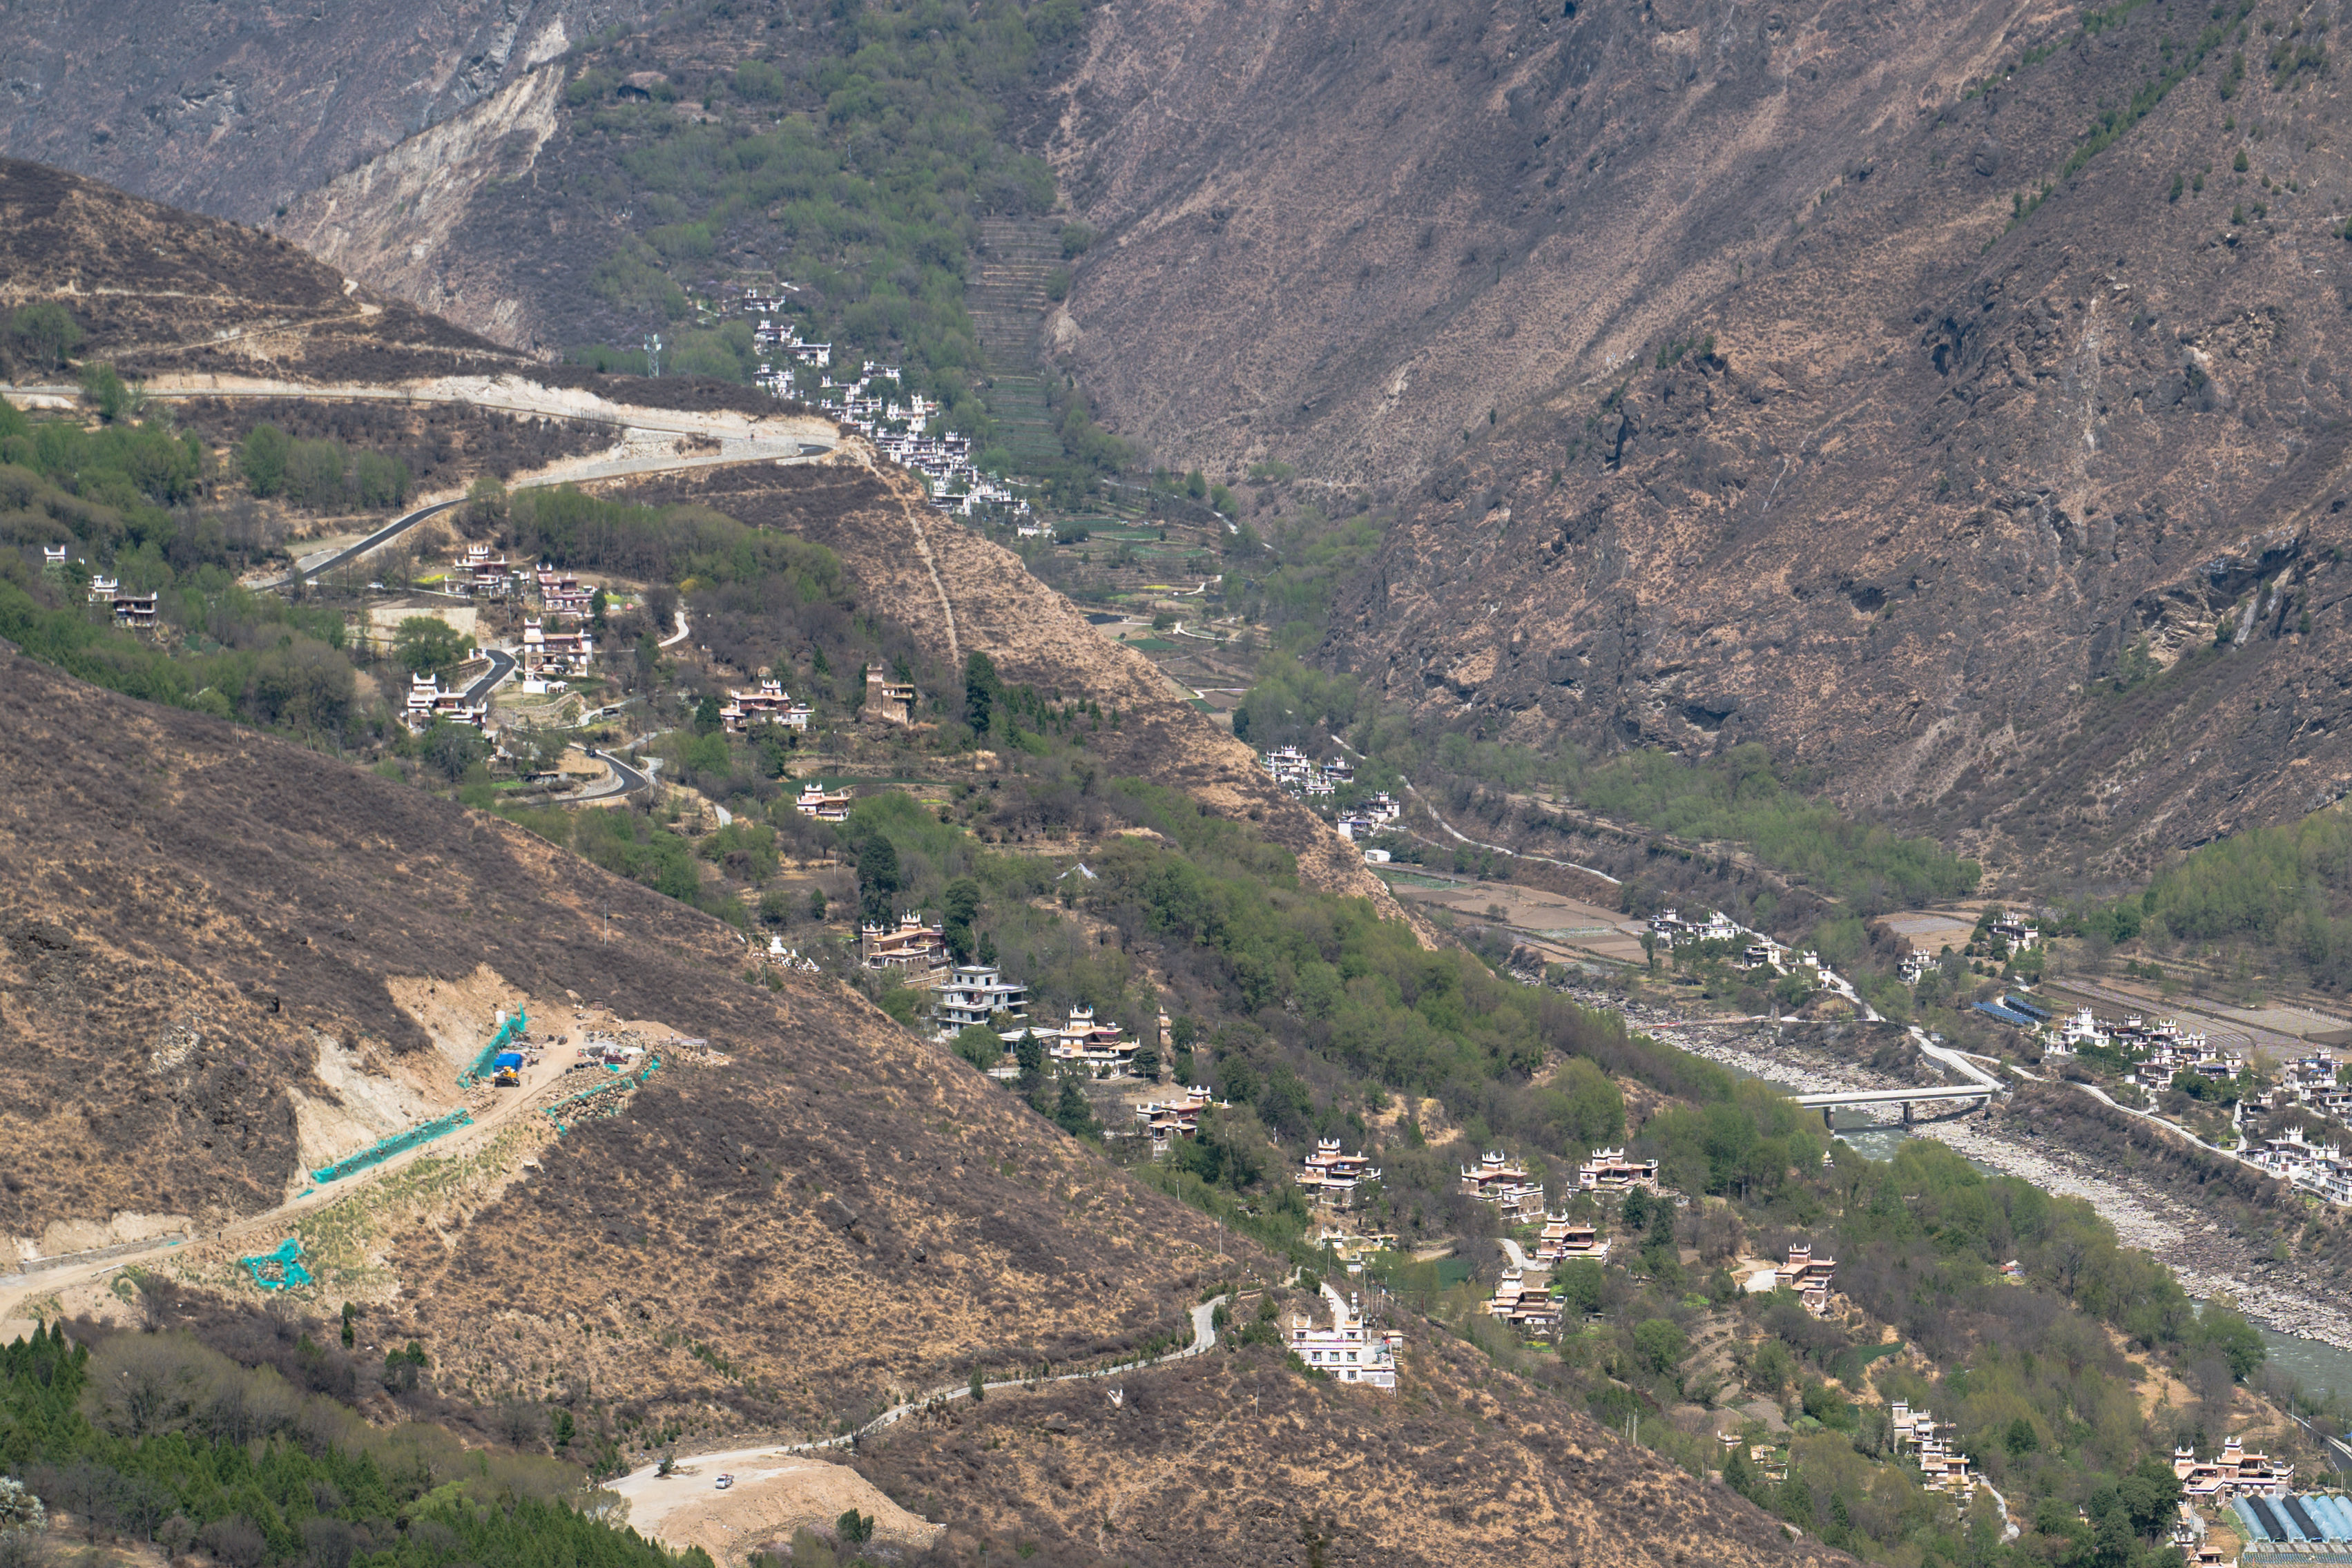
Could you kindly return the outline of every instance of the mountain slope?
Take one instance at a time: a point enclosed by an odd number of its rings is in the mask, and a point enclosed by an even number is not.
[[[707,1040],[721,1060],[651,1040],[669,1059],[618,1114],[565,1133],[536,1112],[499,1124],[495,1101],[474,1102],[491,1139],[452,1166],[414,1165],[382,1185],[174,1255],[184,1276],[235,1289],[235,1259],[298,1234],[326,1291],[374,1301],[430,1347],[444,1386],[488,1400],[521,1382],[510,1330],[571,1338],[563,1367],[572,1377],[732,1428],[819,1427],[897,1388],[1032,1356],[1075,1360],[1180,1333],[1202,1281],[1234,1268],[1246,1249],[1194,1213],[1132,1184],[946,1052],[916,1039],[831,982],[794,976],[775,991],[744,980],[745,946],[727,927],[498,821],[248,730],[99,692],[9,651],[0,651],[0,849],[17,873],[0,895],[0,930],[11,934],[0,1061],[1,1236],[37,1236],[59,1221],[96,1226],[169,1202],[207,1232],[296,1194],[298,1124],[337,1112],[354,1121],[404,1085],[435,1111],[457,1100],[449,1077],[488,1037],[488,998],[529,998],[542,1032],[611,1012]],[[336,1155],[373,1134],[353,1126]]]
[[[75,358],[108,361],[161,391],[214,387],[280,392],[289,386],[383,389],[426,378],[514,376],[547,388],[594,392],[614,403],[776,413],[787,407],[752,388],[702,378],[605,377],[575,366],[548,365],[395,298],[376,293],[280,238],[235,223],[187,213],[58,169],[0,158],[0,316],[38,300],[63,305],[79,334]],[[71,378],[57,365],[13,340],[0,342],[0,364],[18,384],[50,384]]]
[[[741,465],[638,482],[625,489],[629,498],[658,507],[693,501],[751,524],[787,531],[833,549],[861,589],[861,598],[914,633],[941,665],[960,672],[971,653],[985,653],[1007,680],[1072,697],[1084,696],[1118,714],[1118,725],[1090,737],[1089,751],[1107,759],[1113,774],[1145,778],[1180,790],[1209,810],[1257,821],[1265,837],[1299,858],[1301,875],[1318,888],[1369,898],[1391,915],[1402,913],[1383,885],[1365,870],[1360,852],[1273,783],[1252,749],[1194,709],[1147,659],[1100,636],[1070,601],[1030,575],[1015,555],[930,507],[917,480],[901,469],[835,464],[817,470]]]
[[[1069,1553],[1139,1565],[1507,1564],[1530,1561],[1681,1564],[1696,1557],[1734,1568],[1767,1563],[1832,1564],[1853,1560],[1786,1529],[1743,1500],[1612,1436],[1583,1413],[1496,1368],[1473,1348],[1442,1334],[1412,1336],[1397,1391],[1386,1395],[1297,1375],[1268,1347],[1122,1376],[1116,1405],[1100,1385],[1062,1385],[952,1407],[940,1421],[898,1432],[861,1454],[857,1467],[898,1500],[951,1524],[950,1542],[1029,1538]]]
[[[2342,732],[2347,402],[2344,214],[2352,204],[2341,104],[2298,59],[2325,46],[2280,37],[2281,70],[2267,73],[2248,6],[2190,34],[2142,7],[2099,29],[2063,32],[2004,85],[1884,128],[1870,154],[1792,217],[1740,280],[1642,361],[1596,381],[1580,377],[1438,469],[1336,612],[1324,655],[1420,712],[1535,743],[1568,737],[1706,751],[1748,738],[1827,770],[1839,795],[1946,833],[2012,869],[2130,873],[2172,847],[2312,809],[2352,787]]]
[[[1162,460],[1236,474],[1247,461],[1272,456],[1342,484],[1407,482],[1565,374],[1591,377],[1650,349],[1769,254],[1788,219],[1886,141],[1948,105],[2001,56],[2074,16],[2049,0],[1981,0],[1963,6],[1824,0],[1753,9],[1677,0],[1541,5],[1499,0],[1462,7],[1341,4],[1240,15],[1211,0],[1105,7],[1095,14],[1083,62],[1058,90],[1057,112],[1039,125],[1074,207],[1107,235],[1079,267],[1061,336],[1070,362],[1108,417]]]
[[[238,0],[201,7],[142,0],[103,9],[58,4],[15,11],[0,47],[0,76],[11,90],[0,124],[0,151],[110,180],[145,195],[250,223],[374,152],[493,92],[505,81],[604,26],[637,25],[655,9],[637,0],[467,0],[398,14],[370,7],[280,7]]]

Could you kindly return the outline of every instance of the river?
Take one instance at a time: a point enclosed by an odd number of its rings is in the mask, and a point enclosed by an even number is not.
[[[2352,1310],[2289,1281],[2280,1281],[2204,1216],[2136,1189],[2058,1145],[2021,1140],[1975,1117],[1906,1129],[1898,1123],[1871,1124],[1861,1112],[1843,1112],[1838,1136],[1873,1159],[1890,1158],[1906,1136],[1933,1136],[1958,1153],[1981,1172],[2016,1176],[2056,1195],[2082,1198],[2114,1227],[2121,1241],[2165,1260],[2192,1297],[2229,1294],[2263,1333],[2273,1364],[2312,1389],[2352,1394]],[[1902,1086],[1864,1065],[1819,1057],[1785,1043],[1769,1025],[1729,1024],[1717,1028],[1678,1029],[1663,1037],[1743,1078],[1755,1078],[1791,1093]],[[1646,1010],[1595,995],[1579,999],[1623,1011],[1636,1029],[1650,1022]]]

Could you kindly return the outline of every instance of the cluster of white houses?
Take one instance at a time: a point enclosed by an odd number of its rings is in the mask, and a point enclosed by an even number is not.
[[[1339,785],[1353,782],[1353,766],[1343,758],[1335,758],[1317,765],[1296,747],[1286,745],[1262,755],[1262,761],[1276,784],[1286,790],[1310,797],[1327,796],[1335,793]]]
[[[2279,1136],[2263,1139],[2246,1152],[2250,1162],[2269,1174],[2337,1205],[2352,1205],[2352,1158],[2336,1144],[2312,1145],[2306,1142],[2303,1130],[2298,1126]]]
[[[1651,929],[1663,943],[1675,947],[1706,941],[1735,942],[1747,934],[1745,929],[1719,912],[1715,912],[1699,920],[1684,918],[1676,909],[1668,908],[1653,916],[1649,923]]]
[[[1353,841],[1367,838],[1395,823],[1402,814],[1401,804],[1384,791],[1375,795],[1353,812],[1342,812],[1335,818],[1334,825],[1342,837]]]
[[[760,319],[752,338],[763,365],[755,382],[779,397],[796,398],[795,373],[803,368],[819,375],[818,399],[838,413],[840,419],[870,439],[887,458],[922,476],[938,508],[971,514],[982,507],[1001,506],[1026,513],[1028,505],[974,464],[969,436],[950,433],[929,434],[929,426],[943,412],[937,401],[901,388],[901,369],[867,361],[861,362],[855,376],[837,382],[832,375],[833,344],[803,340],[788,316],[784,295],[745,291],[744,308]]]
[[[2039,1021],[2044,1057],[2067,1057],[2087,1048],[2120,1051],[2132,1060],[2131,1082],[2160,1092],[2182,1071],[2217,1081],[2236,1077],[2245,1066],[2243,1054],[2214,1047],[2202,1033],[2185,1030],[2172,1019],[2149,1023],[2135,1014],[2118,1022],[2100,1021],[2087,1007],[2061,1021],[2020,998],[2007,996],[2000,1004],[2006,1011]]]

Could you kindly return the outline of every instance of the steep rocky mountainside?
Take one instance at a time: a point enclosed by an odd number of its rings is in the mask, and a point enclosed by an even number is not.
[[[2262,14],[2250,2],[2189,16],[2123,6],[2101,26],[2026,34],[2014,74],[1958,102],[1893,116],[1803,203],[1758,205],[1754,245],[1726,289],[1608,377],[1578,376],[1436,470],[1336,612],[1323,654],[1401,704],[1512,737],[1710,749],[1748,738],[1826,770],[1835,790],[2040,876],[2139,871],[2168,849],[2321,806],[2352,786],[2345,733],[2347,363],[2346,216],[2352,196],[2323,5]]]
[[[1770,256],[1790,220],[1889,141],[1953,104],[1967,84],[2075,13],[2055,0],[1976,0],[1965,5],[1822,0],[1750,8],[1695,0],[1485,0],[1468,6],[1352,0],[1311,7],[1240,8],[1218,0],[1107,5],[1093,15],[1085,57],[1031,134],[1050,149],[1070,202],[1106,236],[1080,267],[1055,340],[1107,416],[1161,460],[1229,470],[1268,456],[1347,484],[1409,481],[1460,448],[1465,434],[1571,376],[1590,378],[1649,350]]]
[[[1181,790],[1210,810],[1255,821],[1264,836],[1298,857],[1301,875],[1316,887],[1371,899],[1387,914],[1402,914],[1383,885],[1366,871],[1360,852],[1294,798],[1275,788],[1251,749],[1199,712],[1140,654],[1105,640],[1064,596],[1034,580],[1012,553],[930,508],[912,476],[896,468],[789,468],[743,465],[630,483],[620,493],[650,505],[696,502],[752,525],[791,532],[834,549],[859,587],[861,600],[913,632],[940,666],[959,670],[974,651],[989,654],[1003,678],[1067,698],[1086,697],[1119,715],[1117,727],[1093,737],[1088,747],[1117,775],[1142,777]]]
[[[373,1190],[230,1250],[299,1233],[333,1291],[379,1301],[434,1349],[445,1386],[487,1401],[520,1382],[512,1331],[575,1335],[569,1368],[660,1408],[717,1406],[730,1428],[820,1426],[872,1406],[886,1390],[1034,1357],[1070,1361],[1181,1333],[1201,1286],[1255,1255],[1202,1217],[1132,1183],[969,1069],[828,981],[795,976],[776,991],[745,980],[742,940],[718,923],[490,818],[226,723],[108,695],[0,647],[0,851],[14,873],[0,897],[0,1237],[170,1207],[206,1229],[293,1196],[299,1103],[351,1109],[434,1051],[414,1006],[422,981],[460,987],[487,965],[501,994],[565,998],[692,1032],[726,1060],[670,1062],[615,1116],[556,1132],[536,1113],[509,1125],[498,1182],[445,1191],[347,1260],[337,1236],[368,1231]],[[461,1019],[472,1042],[490,1025],[487,1002]]]
[[[475,101],[600,28],[639,23],[656,9],[648,0],[460,0],[424,8],[276,5],[247,0],[193,6],[160,0],[94,6],[53,3],[13,9],[0,46],[0,152],[100,177],[147,196],[247,222],[260,221],[292,197]]]

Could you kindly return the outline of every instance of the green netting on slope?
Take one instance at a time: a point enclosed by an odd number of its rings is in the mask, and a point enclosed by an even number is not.
[[[474,1062],[458,1079],[460,1086],[467,1086],[492,1074],[495,1056],[506,1049],[510,1041],[528,1031],[528,1011],[518,1010],[517,1014],[503,1024]]]
[[[324,1183],[361,1171],[401,1153],[471,1124],[470,1112],[460,1110],[382,1140],[342,1160],[313,1171],[313,1181]]]
[[[299,1238],[289,1238],[269,1252],[240,1259],[239,1262],[250,1271],[257,1287],[268,1291],[313,1283],[312,1276],[298,1260],[303,1250]]]
[[[661,1065],[659,1057],[653,1057],[641,1071],[569,1096],[541,1108],[555,1125],[559,1135],[585,1121],[600,1119],[616,1113],[628,1091],[648,1080]]]

